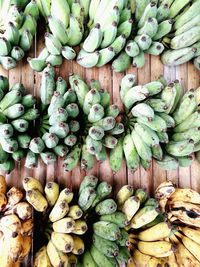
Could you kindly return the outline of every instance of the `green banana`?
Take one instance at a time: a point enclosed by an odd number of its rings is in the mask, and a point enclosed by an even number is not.
[[[117,145],[111,150],[110,155],[110,160],[109,158],[110,166],[111,168],[114,173],[118,172],[121,168],[122,167],[123,153],[123,140],[121,137],[118,141]]]
[[[166,146],[166,150],[170,155],[180,157],[189,155],[193,152],[194,148],[194,141],[191,139],[187,140],[179,141],[170,141]]]
[[[124,137],[123,144],[123,149],[126,161],[127,166],[132,172],[136,171],[139,166],[140,159],[133,141],[131,136],[132,135],[128,134]]]

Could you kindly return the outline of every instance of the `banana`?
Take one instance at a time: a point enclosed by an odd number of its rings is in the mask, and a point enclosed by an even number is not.
[[[185,32],[189,30],[193,27],[199,25],[200,15],[196,15],[196,16],[191,19],[191,20],[186,23],[181,27],[176,30],[175,35],[179,35],[184,33]]]
[[[155,241],[163,239],[169,237],[170,234],[172,230],[170,225],[166,222],[162,222],[146,230],[141,231],[137,236],[139,240],[144,241]]]
[[[23,252],[23,242],[24,242],[23,238],[21,234],[19,234],[15,237],[8,237],[10,238],[5,237],[5,241],[7,248],[9,252],[9,255],[11,258],[15,262],[19,260],[20,256]]]
[[[167,257],[172,254],[174,249],[172,244],[170,242],[166,241],[161,241],[149,242],[139,241],[138,244],[138,249],[139,249],[141,253],[147,254],[152,256],[160,258],[165,257]]]
[[[63,48],[62,46],[61,53],[62,51],[62,56],[68,60],[72,60],[76,57],[76,53],[72,47],[68,46],[64,46]]]
[[[169,114],[170,113],[172,108],[173,108],[173,106],[176,96],[176,89],[174,83],[170,83],[169,85],[162,90],[161,95],[161,99],[166,103],[167,109],[166,108],[165,113]]]
[[[176,50],[168,50],[163,53],[161,57],[161,60],[164,65],[172,66],[176,66],[182,64],[183,64],[189,61],[194,57],[196,50],[196,48],[187,47],[189,48],[184,48]]]
[[[140,50],[138,44],[133,40],[131,40],[127,42],[125,49],[126,53],[131,57],[133,57],[137,56],[140,52]]]
[[[147,206],[142,208],[136,213],[136,214],[131,221],[131,223],[129,227],[134,229],[138,229],[153,221],[157,216],[159,213],[155,207],[153,206]]]
[[[92,29],[89,34],[87,38],[84,40],[83,44],[83,48],[85,51],[90,53],[95,51],[100,45],[102,41],[103,35],[102,33],[100,24],[96,24]]]
[[[123,143],[123,149],[126,161],[127,166],[133,173],[139,167],[139,163],[140,159],[136,149],[136,147],[133,141],[131,134],[127,134],[124,138]]]
[[[146,7],[150,2],[149,0],[145,0],[142,2],[138,0],[136,0],[135,3],[135,13],[136,21],[138,22],[142,16],[144,12]]]
[[[74,235],[73,238],[73,248],[72,253],[76,255],[80,255],[84,253],[84,250],[85,248],[83,240],[79,237]]]
[[[148,267],[148,262],[150,261],[151,257],[148,255],[141,253],[138,249],[134,248],[133,252],[132,257],[137,266],[146,267]]]
[[[71,253],[69,254],[68,255],[68,265],[71,266],[72,266],[78,263],[78,259],[77,256],[72,253]]]
[[[199,56],[195,58],[194,61],[194,65],[199,71],[200,67],[200,56]]]
[[[58,199],[51,212],[49,216],[49,219],[53,222],[55,222],[65,217],[69,210],[69,207],[66,201],[64,200],[60,200]]]
[[[75,17],[71,15],[70,18],[70,25],[67,33],[68,35],[68,41],[66,43],[70,46],[74,46],[78,45],[81,41],[83,37],[83,33],[80,25],[78,21]],[[73,33],[77,32],[76,33],[76,34]]]
[[[199,251],[200,247],[200,245],[194,241],[189,238],[185,236],[182,236],[182,242],[184,245],[197,260],[200,261]]]
[[[116,196],[116,200],[118,207],[122,207],[126,200],[133,195],[134,190],[132,186],[128,185],[124,185],[118,192]]]
[[[123,35],[126,37],[124,38],[129,38],[129,37],[131,33],[133,21],[134,20],[130,19],[122,23],[118,26],[117,33],[118,37],[119,35]]]
[[[99,57],[98,61],[96,65],[97,67],[101,67],[109,62],[113,59],[115,55],[115,51],[112,46],[107,47],[100,50],[99,51]]]
[[[27,177],[23,179],[23,187],[25,190],[26,191],[30,190],[35,189],[39,190],[42,194],[43,192],[43,187],[39,180],[35,179],[37,178],[29,177]]]
[[[45,33],[45,44],[47,49],[50,54],[55,55],[60,55],[61,51],[61,48],[62,46],[58,39],[53,36],[53,35],[49,33]]]
[[[54,206],[54,205],[56,202],[59,196],[59,187],[57,183],[53,182],[48,182],[45,186],[44,193],[45,191],[45,196],[47,200],[50,207]]]
[[[164,113],[160,112],[159,115],[162,119],[164,119],[167,125],[167,128],[171,128],[175,127],[175,122],[173,117],[163,112]]]
[[[21,222],[19,218],[16,215],[12,214],[10,215],[8,215],[1,218],[1,224],[0,226],[5,235],[9,238],[10,237],[16,237],[19,233],[20,235],[21,229]]]
[[[186,189],[188,188],[183,189],[177,188],[174,193],[170,196],[170,201],[174,202],[178,201],[189,202],[195,204],[200,204],[200,197],[199,193],[198,193],[195,191],[191,189]]]
[[[112,69],[116,72],[123,72],[127,70],[131,64],[131,59],[129,55],[124,51],[122,51],[112,63]]]
[[[89,9],[89,17],[93,24],[93,21],[95,17],[95,15],[99,7],[100,1],[101,0],[91,0],[90,6]]]
[[[19,261],[23,261],[25,258],[29,253],[31,249],[32,244],[32,240],[30,236],[26,236],[24,237],[23,238],[23,249],[21,254],[19,258]]]
[[[7,184],[4,176],[0,175],[0,193],[5,194],[6,194],[7,188]]]
[[[75,228],[72,232],[72,233],[77,235],[81,235],[85,234],[88,229],[86,222],[84,220],[78,219],[80,220],[76,220],[75,223]]]
[[[111,46],[114,50],[115,54],[116,55],[121,52],[124,47],[125,47],[126,43],[126,38],[124,34],[120,35],[117,37],[116,38],[114,41],[111,45]]]
[[[145,53],[143,51],[139,51],[141,52],[136,56],[133,58],[133,62],[132,63],[133,67],[140,68],[142,68],[145,64]]]
[[[145,23],[143,27],[141,27],[137,33],[138,35],[142,35],[143,34],[147,35],[152,38],[157,33],[158,27],[158,23],[156,19],[151,17],[149,17]]]
[[[67,253],[72,252],[72,251],[74,247],[74,241],[72,236],[68,234],[53,232],[52,231],[51,240],[54,245],[55,245],[56,249],[64,253]]]
[[[111,25],[107,27],[103,33],[103,37],[102,41],[100,45],[101,48],[105,48],[109,46],[113,43],[116,38],[117,34],[117,25],[118,25],[116,21],[113,21]]]
[[[75,222],[72,218],[68,217],[61,219],[53,223],[53,230],[58,233],[71,233],[73,229],[74,231],[75,226]]]
[[[5,238],[1,237],[0,242],[0,244],[2,248],[0,254],[0,258],[1,266],[4,267],[8,267],[13,266],[13,261],[11,257],[10,256],[5,240]]]
[[[43,196],[39,190],[35,189],[31,189],[31,190],[26,191],[26,198],[27,200],[34,208],[36,210],[39,212],[43,212],[47,209],[48,205],[47,201],[44,196]]]
[[[65,28],[65,27],[61,21],[56,18],[52,16],[50,16],[48,17],[49,27],[52,33],[57,40],[59,40],[62,45],[66,45],[69,39],[69,37]]]
[[[143,25],[144,27],[145,22],[149,19],[147,18],[155,18],[157,13],[157,6],[155,2],[152,2],[148,3],[148,4],[144,10],[144,11],[141,16],[138,23],[138,27],[141,28]]]
[[[78,55],[77,60],[78,64],[79,64],[84,67],[89,68],[96,66],[97,62],[98,64],[99,58],[99,53],[100,52],[96,51],[92,53],[89,53],[82,49],[81,49]]]
[[[78,203],[82,210],[85,211],[89,209],[93,203],[94,199],[95,201],[96,195],[97,195],[93,187],[88,186],[88,187],[82,189],[81,194],[80,192]]]
[[[184,7],[190,2],[189,0],[185,0],[181,2],[180,2],[176,0],[176,1],[173,2],[170,8],[170,18],[175,18],[178,13],[181,12]]]
[[[8,207],[10,206],[11,207],[15,205],[21,201],[23,197],[23,193],[17,188],[16,187],[12,187],[7,193]]]
[[[62,266],[67,267],[68,265],[68,258],[67,254],[64,253],[57,249],[56,247],[51,240],[50,240],[47,245],[46,251],[47,249],[47,254],[49,258],[51,265],[49,266]]]
[[[91,254],[89,250],[87,251],[83,254],[83,266],[97,267],[97,265],[92,256],[91,255]]]
[[[68,216],[70,217],[74,220],[76,220],[82,217],[83,213],[79,206],[78,205],[74,205],[69,208]]]
[[[120,170],[122,166],[123,154],[123,140],[121,137],[118,141],[118,142],[114,149],[111,150],[110,155],[110,166],[113,172],[115,173],[119,171]]]
[[[23,221],[21,225],[21,233],[23,236],[27,236],[28,234],[28,236],[32,234],[33,230],[33,219],[29,219],[24,221]]]
[[[132,107],[136,102],[141,101],[145,99],[149,96],[149,92],[145,86],[138,85],[133,87],[125,94],[124,99],[124,103],[125,105],[128,109]]]
[[[113,267],[117,265],[113,264],[112,265],[111,259],[108,258],[104,255],[97,249],[96,248],[93,244],[90,250],[91,255],[96,264],[95,267],[96,265],[98,266],[102,266]]]
[[[140,119],[142,118],[138,118],[137,121],[138,123],[142,123],[144,124],[153,130],[157,132],[166,132],[167,128],[167,125],[165,121],[159,116],[155,114],[154,119],[151,121],[146,120],[146,118]]]
[[[37,267],[50,267],[52,266],[49,258],[47,254],[47,250],[46,246],[44,246],[36,253],[34,263],[34,265],[32,266]]]
[[[140,202],[138,198],[134,196],[132,196],[128,198],[124,203],[122,209],[123,212],[126,216],[128,221],[132,221],[131,220],[135,214],[138,210],[140,206]]]
[[[136,123],[134,128],[135,128],[136,133],[140,136],[142,136],[142,137],[143,142],[147,144],[150,147],[154,147],[155,145],[155,147],[159,145],[159,139],[156,133],[148,127],[146,125],[142,124]],[[141,134],[142,132],[142,135]]]
[[[4,32],[5,37],[9,43],[10,42],[13,45],[18,45],[20,37],[19,31],[17,27],[15,27],[15,25],[11,22],[10,21],[7,25],[5,33]]]
[[[156,18],[158,22],[159,23],[165,20],[169,17],[170,11],[169,5],[168,5],[167,1],[162,1],[164,2],[160,3],[159,8],[158,6]]]
[[[65,27],[66,28],[67,28],[69,24],[69,20],[70,8],[67,1],[61,0],[52,0],[51,3],[51,15],[62,22]]]
[[[193,152],[194,148],[194,142],[191,138],[190,140],[185,140],[176,142],[174,141],[170,141],[166,146],[166,150],[169,154],[173,156],[177,156],[180,157],[189,155]]]
[[[6,194],[0,193],[0,211],[3,211],[6,206],[7,202],[7,199],[5,195]]]

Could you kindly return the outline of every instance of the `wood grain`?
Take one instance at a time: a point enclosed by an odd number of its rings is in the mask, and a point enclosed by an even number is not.
[[[140,187],[144,188],[152,195],[156,187],[163,181],[167,179],[171,179],[182,187],[190,187],[200,191],[200,165],[195,161],[190,168],[180,168],[175,171],[164,171],[153,161],[150,169],[146,172],[141,166],[134,174],[127,170],[124,162],[121,170],[114,175],[110,169],[108,161],[101,163],[96,163],[93,169],[87,173],[96,175],[102,179],[106,180],[114,186],[116,192],[121,185],[129,183],[137,188]],[[199,73],[191,63],[173,68],[164,67],[158,57],[151,57],[146,54],[146,65],[141,69],[130,67],[126,73],[132,73],[136,74],[138,83],[143,84],[158,78],[160,74],[164,75],[168,82],[179,79],[185,90],[199,87]],[[39,165],[37,169],[30,170],[24,167],[24,160],[20,163],[16,163],[16,169],[9,175],[7,175],[7,180],[9,185],[13,185],[22,186],[21,182],[23,177],[28,176],[34,176],[39,179],[44,185],[45,181],[56,180],[61,184],[73,188],[77,188],[86,172],[81,170],[79,166],[69,173],[64,172],[62,166],[63,162],[60,158],[55,164],[46,167],[39,159]],[[82,76],[88,83],[92,78],[100,80],[102,87],[110,92],[112,102],[118,105],[123,112],[123,106],[120,100],[119,93],[120,82],[125,73],[118,74],[113,72],[110,64],[101,68],[85,69],[81,67],[74,61],[64,61],[61,67],[56,69],[57,76],[61,76],[67,80],[70,73],[76,73]],[[0,68],[0,74],[8,77],[11,84],[18,82],[23,83],[28,93],[33,93],[39,100],[40,92],[40,86],[41,74],[33,72],[30,68],[25,59],[17,66],[17,68],[8,72]],[[37,37],[35,43],[27,56],[36,56],[43,47],[43,41]]]

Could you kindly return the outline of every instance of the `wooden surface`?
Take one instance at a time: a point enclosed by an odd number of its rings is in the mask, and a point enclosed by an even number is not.
[[[96,175],[102,179],[109,181],[113,185],[116,191],[121,186],[128,183],[137,187],[146,188],[148,192],[152,195],[156,187],[164,180],[169,179],[175,182],[182,187],[190,187],[199,191],[200,193],[200,166],[196,161],[190,168],[181,168],[175,171],[163,171],[154,161],[148,172],[144,171],[142,167],[133,174],[127,170],[124,162],[121,171],[114,175],[110,169],[108,163],[106,162],[101,164],[96,163],[94,168],[88,173]],[[131,68],[126,73],[135,73],[139,84],[143,84],[155,79],[162,73],[169,82],[175,79],[179,79],[186,90],[193,88],[197,88],[200,84],[199,77],[199,72],[195,69],[191,63],[180,66],[176,68],[169,68],[163,66],[158,57],[151,57],[146,54],[146,62],[145,67],[141,69]],[[43,182],[54,179],[63,184],[70,187],[77,188],[80,183],[82,178],[86,173],[78,167],[69,173],[64,172],[62,166],[62,161],[58,159],[58,162],[53,165],[47,167],[40,161],[38,168],[33,170],[27,169],[24,166],[24,162],[17,163],[14,171],[9,175],[7,175],[7,180],[10,185],[17,185],[21,187],[21,181],[24,176],[33,176],[39,179]],[[79,74],[87,81],[93,78],[98,79],[101,81],[102,88],[106,89],[110,92],[113,102],[119,105],[121,109],[124,109],[119,97],[119,84],[124,74],[117,74],[113,72],[110,65],[108,65],[100,69],[96,68],[90,69],[84,69],[74,62],[64,61],[63,65],[59,68],[56,69],[57,75],[64,77],[68,82],[68,74],[73,72]],[[34,73],[25,60],[21,61],[17,68],[8,72],[0,68],[0,75],[4,75],[9,77],[10,84],[18,82],[23,83],[27,91],[33,93],[38,99],[40,94],[39,89],[41,74]],[[42,41],[36,39],[31,51],[30,50],[27,56],[33,57],[37,55],[43,46]]]

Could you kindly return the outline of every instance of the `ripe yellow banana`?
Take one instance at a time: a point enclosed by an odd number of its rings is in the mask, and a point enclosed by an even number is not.
[[[74,205],[69,208],[68,216],[72,218],[74,220],[76,220],[82,217],[83,213],[81,209],[78,205]]]
[[[45,187],[44,192],[45,190],[45,195],[48,203],[50,207],[54,206],[54,205],[56,202],[58,198],[59,194],[59,185],[57,183],[53,182],[48,182]]]
[[[0,266],[3,267],[11,267],[13,262],[10,256],[9,255],[9,251],[8,251],[6,243],[4,238],[3,235],[0,239],[0,248],[1,246],[0,253],[0,264],[1,264]]]
[[[7,188],[7,186],[6,181],[4,176],[0,175],[0,193],[6,194]]]
[[[76,255],[80,255],[83,254],[85,248],[83,240],[79,237],[75,235],[73,235],[74,246],[73,247],[72,253]]]
[[[55,232],[62,233],[70,233],[74,230],[75,226],[75,221],[71,218],[69,217],[65,217],[67,218],[64,218],[53,223],[53,229]]]
[[[8,206],[12,207],[13,206],[20,202],[23,197],[23,193],[18,189],[16,187],[12,187],[7,193],[8,202]]]
[[[30,190],[35,189],[39,190],[42,194],[43,192],[43,187],[39,180],[38,180],[35,178],[29,177],[27,177],[23,179],[23,186],[25,190],[26,191]]]
[[[157,189],[156,189],[155,193],[155,197],[159,200],[159,204],[162,212],[165,212],[165,208],[169,197],[175,192],[175,188],[174,184],[170,181],[166,181],[162,183],[161,183]]]
[[[184,237],[183,235],[181,240],[184,245],[190,252],[199,262],[200,265],[200,245],[191,239],[185,236]]]
[[[167,257],[173,253],[174,248],[172,244],[170,242],[166,241],[161,241],[149,242],[139,241],[138,244],[138,248],[140,251],[140,252],[151,256],[160,258],[165,257]]]
[[[138,267],[148,267],[148,263],[151,258],[151,256],[147,255],[146,255],[142,253],[137,249],[134,249],[132,256],[132,257],[134,261]]]
[[[86,222],[84,220],[78,219],[80,220],[76,220],[75,223],[75,227],[73,231],[71,232],[78,235],[82,235],[86,232],[88,228]]]
[[[24,237],[23,238],[23,245],[22,243],[23,247],[22,252],[19,258],[19,260],[21,263],[24,259],[29,253],[31,249],[32,242],[32,238],[30,236],[26,236]]]
[[[158,224],[145,230],[140,232],[138,235],[138,239],[142,241],[155,241],[163,239],[169,236],[171,232],[171,226],[166,222],[162,222]]]
[[[191,189],[187,188],[184,189],[180,188],[176,188],[175,192],[170,196],[169,200],[173,202],[179,202],[179,201],[192,203],[195,204],[200,204],[200,194],[197,192]]]
[[[74,243],[73,239],[71,235],[67,234],[52,232],[51,239],[52,242],[58,250],[64,252],[62,253],[67,253],[72,252],[72,251],[74,247]]]
[[[39,212],[43,212],[47,209],[48,205],[47,201],[46,199],[38,189],[31,189],[33,190],[28,190],[26,193],[26,198],[29,203],[33,206],[33,208]]]
[[[122,187],[119,191],[116,196],[116,201],[118,205],[118,207],[122,207],[122,206],[128,198],[132,196],[134,191],[132,186],[128,185],[126,185]]]
[[[59,195],[58,200],[59,201],[66,201],[68,204],[72,201],[73,197],[73,192],[68,188],[66,188],[62,190]]]
[[[195,229],[188,227],[182,227],[181,230],[182,233],[183,231],[183,234],[200,245],[200,231],[199,229]]]
[[[43,246],[36,254],[35,256],[34,267],[52,267],[50,260],[47,254],[47,250],[46,246]]]
[[[78,260],[77,256],[72,253],[69,253],[68,256],[68,267],[71,266],[69,267],[73,266],[77,266],[76,265],[78,261]]]
[[[5,243],[8,250],[9,251],[9,255],[14,262],[18,261],[20,258],[21,253],[22,255],[23,249],[23,238],[21,234],[19,234],[15,237],[6,237],[5,235]]]
[[[0,230],[8,237],[15,237],[19,234],[21,233],[21,222],[19,218],[16,215],[12,214],[10,215],[5,216],[0,219]]]
[[[32,209],[29,203],[25,202],[20,202],[14,206],[13,209],[13,213],[17,214],[19,218],[23,220],[27,220],[31,218],[32,214]]]
[[[129,197],[126,201],[125,201],[123,205],[122,210],[126,216],[128,221],[132,221],[131,220],[138,210],[140,206],[140,202],[138,198],[134,196]]]
[[[47,253],[49,257],[50,261],[53,266],[53,267],[57,267],[61,266],[66,267],[68,266],[68,258],[67,254],[64,253],[58,250],[50,240],[47,246]]]
[[[65,217],[67,214],[69,210],[69,207],[67,202],[65,201],[61,201],[58,199],[49,216],[49,220],[50,218],[51,222],[53,222],[57,221]]]

